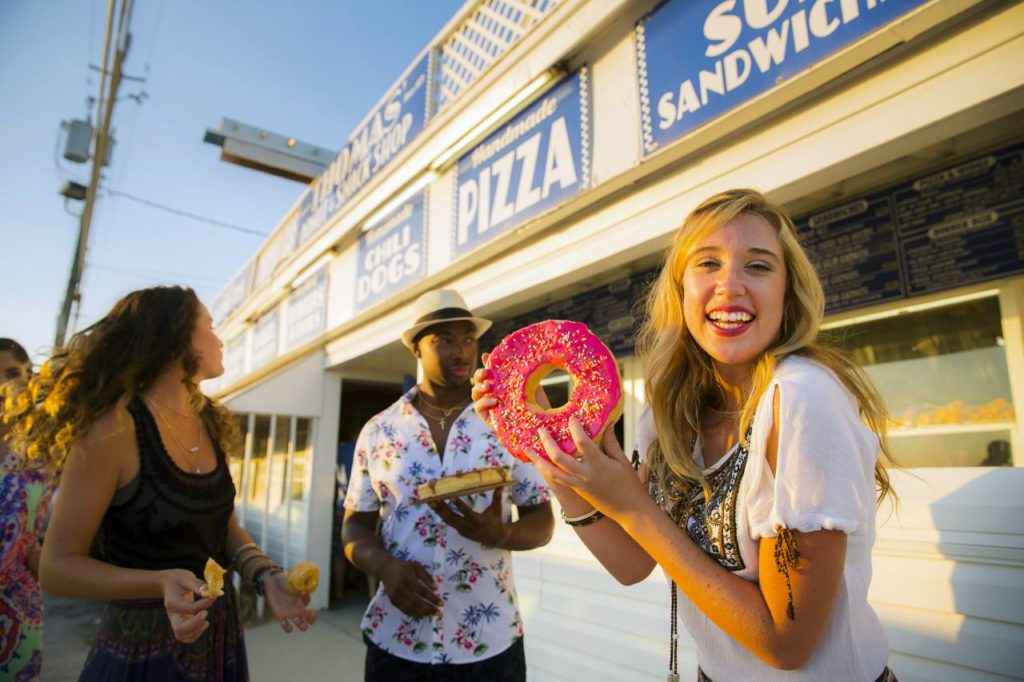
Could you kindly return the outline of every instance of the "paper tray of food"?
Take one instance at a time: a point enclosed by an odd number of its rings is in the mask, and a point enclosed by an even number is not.
[[[514,483],[506,470],[500,467],[494,468],[465,471],[421,484],[417,489],[417,499],[412,503],[417,504],[441,501],[496,489],[504,487]]]

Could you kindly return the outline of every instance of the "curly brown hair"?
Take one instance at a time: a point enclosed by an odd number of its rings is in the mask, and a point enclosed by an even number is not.
[[[41,463],[57,478],[74,444],[103,413],[115,405],[122,408],[172,365],[180,363],[191,406],[202,419],[225,454],[237,452],[239,428],[228,409],[200,393],[195,379],[199,366],[199,358],[192,349],[192,336],[201,304],[191,287],[160,286],[131,292],[117,302],[105,317],[75,335],[42,366],[37,374],[26,381],[8,383],[3,389],[3,421],[9,426],[8,441],[30,463]]]

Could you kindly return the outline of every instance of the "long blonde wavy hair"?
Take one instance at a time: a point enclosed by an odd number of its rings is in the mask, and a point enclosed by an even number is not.
[[[3,419],[9,429],[7,437],[13,450],[21,454],[24,465],[43,466],[57,479],[68,455],[76,443],[102,414],[115,405],[122,409],[168,368],[180,363],[191,407],[200,416],[225,454],[235,453],[239,440],[239,429],[232,415],[225,407],[203,395],[195,382],[200,360],[192,348],[192,336],[200,310],[200,303],[193,289],[173,286],[139,290],[122,297],[104,318],[75,335],[44,364],[38,373],[25,381],[7,383],[3,389]]]
[[[683,275],[690,254],[710,233],[744,213],[761,217],[775,230],[781,243],[787,274],[782,323],[777,339],[759,355],[750,376],[739,421],[739,438],[743,437],[754,416],[755,408],[769,385],[779,362],[792,354],[806,357],[830,368],[856,399],[862,420],[878,437],[882,454],[874,467],[879,501],[892,492],[886,465],[894,463],[886,441],[887,412],[882,398],[867,375],[844,352],[816,341],[824,312],[824,292],[813,265],[799,243],[794,224],[786,211],[753,189],[735,189],[709,197],[689,214],[668,248],[662,270],[647,295],[645,319],[638,338],[638,350],[643,362],[648,400],[653,415],[656,437],[646,455],[649,467],[665,493],[676,498],[671,481],[701,485],[707,492],[708,484],[691,455],[701,428],[703,408],[723,409],[723,395],[717,383],[712,360],[688,332],[683,314]]]

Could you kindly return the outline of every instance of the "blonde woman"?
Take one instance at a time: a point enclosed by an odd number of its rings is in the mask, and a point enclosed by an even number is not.
[[[892,680],[885,634],[867,599],[877,500],[891,492],[883,461],[887,459],[884,404],[864,374],[841,354],[816,342],[824,307],[823,289],[786,212],[753,190],[733,190],[708,198],[689,215],[667,251],[664,266],[647,300],[647,317],[638,346],[644,365],[649,406],[638,425],[637,448],[645,462],[639,478],[611,434],[598,446],[574,423],[577,457],[565,455],[544,432],[546,458],[531,455],[561,502],[565,519],[608,571],[624,585],[639,582],[660,565],[673,582],[673,607],[679,587],[678,613],[697,645],[700,680],[838,680],[853,681]],[[477,410],[483,414],[495,403],[487,394],[486,374],[476,375]],[[677,675],[673,641],[670,677]]]
[[[208,312],[190,288],[156,287],[129,293],[99,322],[75,335],[21,391],[10,396],[5,406],[12,446],[60,475],[60,488],[42,552],[40,580],[47,591],[64,596],[108,601],[80,680],[167,680],[190,679],[245,680],[249,678],[237,596],[228,577],[221,597],[204,597],[203,568],[209,558],[237,572],[262,595],[285,631],[305,630],[317,615],[307,607],[309,596],[291,591],[281,570],[256,547],[247,531],[238,524],[233,509],[235,490],[225,458],[237,445],[237,430],[230,412],[198,391],[198,383],[223,373],[221,346]]]

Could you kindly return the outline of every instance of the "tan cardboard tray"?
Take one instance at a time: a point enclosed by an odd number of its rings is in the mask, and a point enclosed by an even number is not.
[[[462,490],[454,491],[441,495],[434,495],[421,498],[412,502],[413,506],[429,502],[435,502],[442,501],[505,487],[515,483],[515,480],[510,479],[504,481],[476,486]]]

